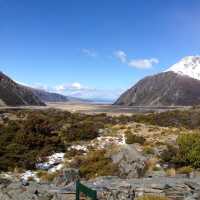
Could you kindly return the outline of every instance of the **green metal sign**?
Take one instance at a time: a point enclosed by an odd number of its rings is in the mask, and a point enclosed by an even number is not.
[[[97,200],[97,193],[96,191],[91,189],[84,185],[80,183],[79,179],[76,183],[76,200],[80,200],[80,193],[84,193],[83,194],[87,196],[85,197],[90,197],[91,199],[92,200]]]

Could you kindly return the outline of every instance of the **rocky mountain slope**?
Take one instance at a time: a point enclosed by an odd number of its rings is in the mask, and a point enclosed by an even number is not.
[[[79,103],[92,103],[93,101],[91,100],[79,98],[68,96],[67,96],[53,92],[49,92],[44,90],[32,88],[29,88],[38,98],[44,102],[62,102]]]
[[[32,91],[25,87],[20,85],[1,72],[0,73],[0,106],[6,106],[4,105],[13,106],[26,106],[28,105],[41,106],[45,105]]]
[[[48,92],[44,90],[34,89],[35,88],[30,88],[33,93],[41,100],[44,102],[66,102],[70,100],[69,98],[63,95],[55,93]]]
[[[20,83],[14,81],[10,78],[1,72],[0,73],[0,106],[16,106],[31,105],[35,105],[40,106],[46,104],[43,102],[89,102],[91,101],[79,98],[71,97],[56,93],[34,88],[27,86],[23,85]]]
[[[134,86],[121,95],[115,103],[116,105],[139,106],[183,106],[196,105],[200,104],[200,57],[186,57],[178,63],[174,65],[165,72],[151,76],[146,77],[140,81]]]

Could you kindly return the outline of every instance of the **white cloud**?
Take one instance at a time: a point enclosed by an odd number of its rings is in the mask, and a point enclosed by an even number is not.
[[[126,63],[127,61],[127,56],[125,52],[121,50],[118,50],[114,52],[115,57],[121,61],[119,62]]]
[[[118,98],[121,94],[121,93],[125,91],[126,90],[118,89],[102,89],[85,86],[78,82],[72,82],[74,83],[63,84],[52,87],[45,85],[39,84],[39,83],[31,85],[23,84],[25,83],[20,83],[22,85],[34,88],[39,89],[46,91],[51,92],[62,94],[68,96],[76,97],[78,98],[93,99],[97,99],[114,100]],[[19,83],[17,80],[16,82],[18,82]]]
[[[140,69],[146,69],[151,68],[154,64],[158,64],[159,63],[158,59],[154,58],[150,58],[152,59],[133,59],[128,62],[128,64],[130,67],[134,67]]]
[[[96,57],[97,55],[97,54],[94,49],[90,49],[85,48],[81,49],[81,52],[87,56],[92,57]]]
[[[78,82],[76,82],[69,84],[65,84],[59,85],[53,88],[53,92],[55,92],[69,96],[73,96],[74,97],[90,99],[95,98],[104,99],[102,98],[109,99],[115,99],[119,97],[119,95],[125,90],[117,89],[101,89],[85,86]]]
[[[70,84],[65,84],[59,85],[54,87],[54,90],[61,93],[68,91],[83,91],[88,90],[92,90],[94,89],[84,86],[78,82],[75,82]]]
[[[118,50],[114,52],[115,57],[122,63],[127,64],[128,66],[140,69],[148,69],[152,67],[154,67],[152,66],[159,63],[159,60],[155,58],[145,59],[147,58],[141,59],[129,59],[127,55],[124,51],[120,50]]]

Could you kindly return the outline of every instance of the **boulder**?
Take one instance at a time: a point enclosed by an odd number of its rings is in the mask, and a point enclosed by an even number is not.
[[[141,153],[136,150],[136,146],[133,144],[129,145],[124,145],[119,148],[112,156],[112,159],[113,163],[118,164],[120,172],[120,176],[122,177],[131,178],[139,178],[143,176],[145,172],[147,158],[144,157]]]
[[[58,200],[58,198],[56,198],[56,194],[50,193],[48,189],[42,185],[36,184],[38,183],[30,182],[27,186],[23,186],[20,181],[16,182],[9,182],[9,185],[6,181],[6,179],[3,183],[1,180],[0,187],[0,199],[3,200],[34,200]]]

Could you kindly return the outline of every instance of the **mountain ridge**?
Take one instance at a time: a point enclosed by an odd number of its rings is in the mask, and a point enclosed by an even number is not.
[[[0,106],[26,106],[30,105],[35,106],[45,106],[45,102],[44,104],[38,97],[34,95],[32,91],[22,86],[11,79],[6,75],[2,72],[0,72]]]
[[[123,93],[117,100],[114,105],[139,106],[185,106],[200,105],[200,56],[190,56],[184,58],[179,62],[177,64],[173,65],[164,72],[150,76],[145,77],[139,81],[132,87]]]
[[[67,96],[61,94],[40,89],[34,88],[25,84],[13,80],[8,76],[2,72],[0,70],[0,106],[27,106],[31,105],[36,106],[43,106],[46,104],[44,103],[57,102],[91,102],[90,100],[73,97]]]

